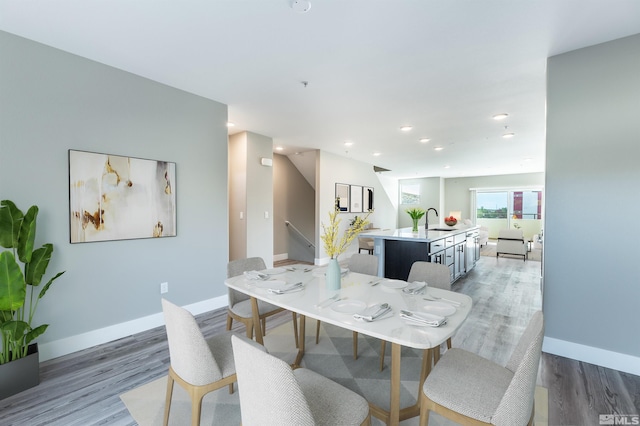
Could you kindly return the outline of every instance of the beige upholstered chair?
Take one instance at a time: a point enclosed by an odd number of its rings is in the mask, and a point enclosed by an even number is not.
[[[170,365],[168,373],[164,418],[164,426],[168,424],[174,381],[187,391],[191,399],[192,412],[191,425],[199,425],[201,412],[202,398],[208,393],[229,385],[229,392],[233,393],[233,384],[236,380],[235,368],[231,343],[231,332],[224,333],[207,340],[203,336],[195,319],[190,312],[162,298],[162,304],[170,355]]]
[[[323,376],[303,368],[293,370],[286,362],[258,349],[243,337],[233,336],[232,343],[238,378],[241,419],[243,426],[266,425],[282,426],[331,425],[370,425],[369,404],[363,397]]]
[[[362,250],[366,250],[368,254],[372,255],[374,250],[374,240],[373,238],[365,237],[358,237],[358,241],[359,247],[358,253],[362,253]]]
[[[228,305],[226,329],[231,331],[233,320],[241,321],[245,326],[247,337],[252,338],[254,329],[250,297],[247,295],[232,289],[228,289]],[[267,269],[263,259],[259,257],[252,257],[250,258],[242,259],[231,261],[227,264],[227,277],[229,278],[240,275],[247,271],[258,270],[256,271]],[[258,309],[262,325],[263,335],[266,325],[266,318],[283,311],[284,309],[260,300],[258,300]],[[292,313],[296,347],[298,347],[297,317],[296,313]]]
[[[407,280],[410,283],[418,281],[419,282],[426,282],[429,287],[437,288],[447,290],[451,290],[451,282],[450,271],[448,267],[441,264],[423,261],[417,261],[412,264]],[[386,346],[384,339],[381,343],[381,347],[380,370],[382,371],[384,367],[384,361]],[[436,348],[435,357],[435,361],[438,361],[440,354],[439,348]],[[451,342],[451,337],[447,341],[447,348],[450,349],[452,347]]]
[[[420,396],[421,402],[420,425],[427,426],[430,410],[462,424],[469,425],[518,425],[533,424],[534,405],[534,395],[542,345],[544,324],[542,312],[538,311],[534,314],[505,368],[475,354],[456,348],[446,352],[427,377]]]
[[[523,236],[523,231],[519,229],[504,229],[499,231],[496,253],[496,258],[501,254],[506,254],[522,256],[525,261],[527,256],[527,245]]]
[[[374,255],[357,253],[352,255],[349,260],[348,267],[349,271],[363,274],[376,276],[378,273],[378,257]],[[354,331],[353,334],[353,353],[354,359],[357,359],[358,347],[358,333]],[[319,341],[320,323],[319,319],[316,323],[316,345]]]

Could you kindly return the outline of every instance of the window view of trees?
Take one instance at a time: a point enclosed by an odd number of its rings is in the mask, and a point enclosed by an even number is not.
[[[507,205],[508,201],[508,192],[478,192],[476,201],[477,209],[477,218],[490,218],[494,219],[498,218],[503,219],[508,217],[508,209]]]
[[[401,184],[400,199],[400,204],[420,204],[420,184]]]

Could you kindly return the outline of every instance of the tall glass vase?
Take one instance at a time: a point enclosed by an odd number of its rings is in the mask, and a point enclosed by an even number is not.
[[[418,220],[420,219],[414,218],[413,219],[413,225],[412,232],[418,232]]]
[[[326,286],[328,291],[335,291],[341,289],[341,273],[340,266],[338,262],[337,258],[332,258],[329,262],[326,273]]]

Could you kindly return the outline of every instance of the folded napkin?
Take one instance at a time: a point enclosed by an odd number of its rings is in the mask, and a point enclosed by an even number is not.
[[[402,292],[409,294],[420,294],[427,287],[427,283],[425,282],[416,282],[418,281],[411,283],[404,288]]]
[[[438,327],[446,323],[447,319],[444,317],[428,313],[411,311],[401,310],[400,317],[407,322],[412,324],[426,326]]]
[[[246,279],[253,280],[265,280],[269,278],[270,277],[266,274],[262,273],[258,271],[253,270],[251,271],[245,271],[243,274]]]
[[[274,294],[283,294],[301,291],[305,288],[302,282],[299,282],[294,284],[289,284],[285,286],[276,288],[270,288],[269,287],[268,292]]]
[[[362,312],[358,314],[353,315],[354,318],[370,322],[381,318],[388,313],[393,309],[386,303],[383,304],[376,304],[369,307]]]

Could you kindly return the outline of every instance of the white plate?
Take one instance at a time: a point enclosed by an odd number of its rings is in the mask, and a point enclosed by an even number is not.
[[[407,287],[408,283],[408,282],[400,280],[386,280],[381,284],[385,287],[392,289],[401,289]]]
[[[268,275],[277,275],[282,274],[286,272],[286,269],[282,268],[277,268],[268,269],[261,271],[261,272]]]
[[[454,314],[456,312],[456,308],[452,305],[440,302],[435,301],[433,302],[429,302],[421,309],[425,312],[441,316],[446,316]]]
[[[367,306],[364,301],[347,299],[345,300],[335,302],[331,305],[331,309],[337,312],[347,314],[351,314],[358,313],[365,309]]]
[[[260,281],[256,282],[253,284],[256,288],[269,289],[277,290],[281,290],[285,288],[290,285],[285,281],[283,280],[269,280],[265,281]]]

